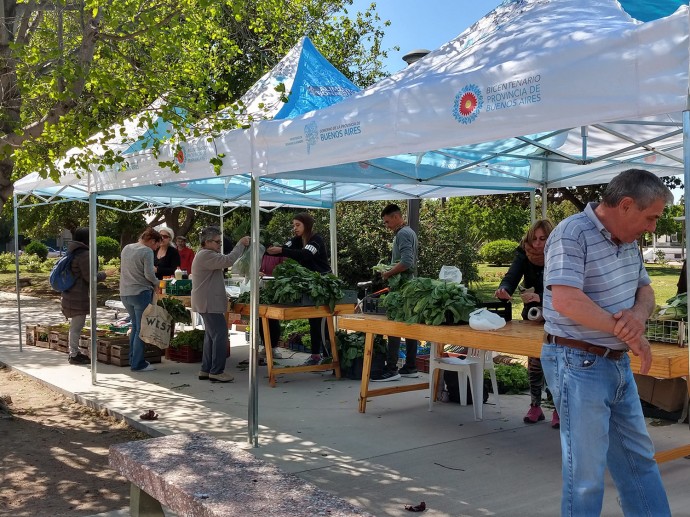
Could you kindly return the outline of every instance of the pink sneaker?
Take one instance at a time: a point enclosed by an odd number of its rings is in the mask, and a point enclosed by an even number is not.
[[[560,419],[557,411],[555,409],[552,416],[551,427],[554,429],[559,429],[560,427]]]
[[[523,419],[524,422],[532,424],[545,419],[545,417],[541,407],[537,406],[530,406],[529,411]]]

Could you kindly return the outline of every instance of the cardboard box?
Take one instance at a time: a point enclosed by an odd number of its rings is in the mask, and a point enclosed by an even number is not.
[[[674,412],[682,409],[688,396],[687,384],[686,380],[682,378],[666,379],[659,379],[649,376],[634,374],[638,389],[640,399],[668,412]]]
[[[242,324],[233,324],[233,326],[232,330],[239,332],[246,332],[246,331],[249,326],[250,325]]]

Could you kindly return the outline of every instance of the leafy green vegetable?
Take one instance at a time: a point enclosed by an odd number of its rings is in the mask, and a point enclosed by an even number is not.
[[[356,358],[364,357],[365,332],[347,332],[339,329],[336,333],[336,337],[339,353],[340,366],[345,369],[349,368]],[[379,335],[375,335],[374,340],[374,354],[387,352],[387,340]]]
[[[173,348],[178,348],[184,346],[188,346],[192,349],[198,351],[202,351],[204,341],[205,331],[200,329],[192,329],[194,330],[180,332],[171,340],[170,347]]]
[[[323,274],[307,269],[293,260],[289,259],[276,266],[273,272],[273,279],[262,289],[269,304],[293,304],[301,301],[304,296],[310,297],[313,301],[315,306],[328,306],[332,312],[338,300],[343,299],[345,283],[333,274]]]
[[[681,293],[667,300],[665,305],[657,306],[650,319],[663,320],[680,320],[687,321],[688,317],[687,300],[687,293]]]
[[[171,316],[174,322],[189,324],[191,324],[191,314],[187,310],[182,302],[176,299],[170,298],[162,298],[158,300],[157,304],[165,309]]]
[[[429,278],[418,277],[407,280],[400,290],[392,291],[386,295],[382,302],[387,311],[388,318],[397,321],[402,321],[408,323],[421,323],[429,325],[439,325],[443,323],[457,323],[469,321],[469,314],[477,307],[477,300],[463,285]]]

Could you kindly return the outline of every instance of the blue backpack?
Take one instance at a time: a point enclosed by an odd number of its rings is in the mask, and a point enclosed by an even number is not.
[[[76,279],[72,271],[71,267],[74,256],[74,253],[69,253],[59,259],[51,271],[49,279],[52,289],[59,292],[63,292],[68,290],[73,287],[76,282]]]

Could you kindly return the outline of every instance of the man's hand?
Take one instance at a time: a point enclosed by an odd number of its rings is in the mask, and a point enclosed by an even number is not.
[[[635,356],[640,357],[640,373],[644,375],[649,372],[652,362],[652,356],[650,344],[643,335],[639,339],[631,341],[625,341]]]
[[[495,292],[494,296],[499,299],[502,300],[511,300],[511,295],[504,288],[500,288],[495,291]]]
[[[641,317],[639,313],[630,309],[625,309],[614,314],[613,317],[616,321],[614,328],[614,335],[626,343],[629,341],[635,341],[644,335],[646,318]]]

